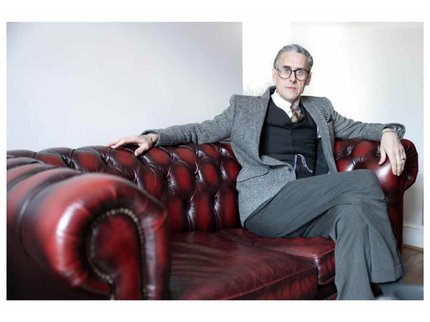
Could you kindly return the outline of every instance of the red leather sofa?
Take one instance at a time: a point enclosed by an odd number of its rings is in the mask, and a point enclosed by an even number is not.
[[[240,168],[228,143],[209,144],[154,148],[139,158],[134,157],[132,146],[117,150],[99,146],[85,147],[77,149],[57,148],[37,152],[27,151],[7,151],[7,299],[332,299],[336,298],[333,241],[323,238],[261,238],[241,228],[239,220],[235,184]],[[392,176],[387,163],[379,167],[378,143],[353,139],[336,142],[335,155],[339,171],[367,168],[376,172],[387,198],[389,214],[399,247],[402,243],[403,193],[415,180],[418,170],[417,152],[412,142],[403,140],[407,155],[406,171],[399,177]]]

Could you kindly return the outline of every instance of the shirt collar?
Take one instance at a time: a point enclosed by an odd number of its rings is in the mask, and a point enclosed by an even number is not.
[[[276,90],[275,90],[271,97],[276,106],[282,109],[283,110],[291,117],[292,113],[290,108],[292,104],[280,96]],[[300,102],[300,98],[293,103],[293,105],[298,106]]]

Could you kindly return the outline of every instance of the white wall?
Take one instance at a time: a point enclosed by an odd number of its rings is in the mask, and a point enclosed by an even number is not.
[[[228,106],[230,95],[242,92],[242,23],[149,23],[7,23],[7,149],[27,149],[38,150],[56,146],[77,147],[89,145],[102,145],[120,136],[137,134],[145,129],[204,120],[215,116]]]
[[[295,42],[301,44],[310,51],[314,59],[313,77],[310,85],[305,91],[305,95],[325,96],[329,98],[338,112],[353,119],[368,122],[396,122],[403,123],[407,129],[405,138],[414,142],[418,151],[420,170],[417,181],[405,194],[404,217],[404,239],[407,244],[423,247],[423,82],[423,23],[289,23],[276,18],[266,24],[245,21],[243,25],[244,77],[244,93],[261,93],[271,83],[271,68],[274,57],[279,49],[286,44]]]

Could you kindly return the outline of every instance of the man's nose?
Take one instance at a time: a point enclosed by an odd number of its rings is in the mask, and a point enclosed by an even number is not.
[[[294,72],[292,72],[289,78],[290,82],[295,83],[297,80],[296,76]]]

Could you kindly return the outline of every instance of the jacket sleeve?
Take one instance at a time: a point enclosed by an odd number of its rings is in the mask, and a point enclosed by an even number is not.
[[[233,123],[235,112],[235,96],[234,94],[230,100],[230,106],[211,120],[207,120],[200,123],[191,123],[189,124],[172,126],[164,129],[145,130],[142,134],[155,133],[159,134],[159,138],[155,145],[157,146],[174,145],[189,143],[194,143],[198,144],[218,142],[229,138],[232,130]]]
[[[330,102],[329,101],[329,105],[331,109],[331,114],[334,130],[335,138],[341,139],[358,138],[362,138],[368,140],[376,141],[380,141],[382,134],[382,130],[387,127],[395,129],[400,139],[402,139],[404,135],[405,131],[405,127],[401,124],[395,123],[365,123],[357,121],[344,117],[334,110]]]

